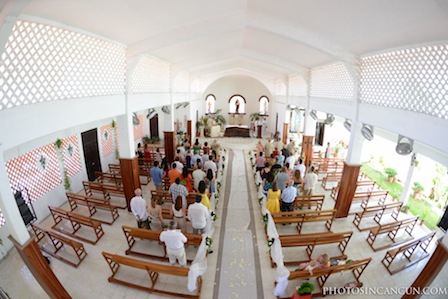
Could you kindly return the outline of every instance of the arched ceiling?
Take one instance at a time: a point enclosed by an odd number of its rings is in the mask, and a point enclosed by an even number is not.
[[[146,53],[160,58],[172,64],[175,69],[182,69],[198,76],[206,76],[234,69],[242,69],[272,78],[280,78],[337,60],[353,64],[360,55],[397,47],[448,40],[448,0],[298,0],[227,0],[223,1],[197,0],[172,0],[168,1],[152,0],[29,0],[21,15],[53,21],[85,30],[124,44],[128,46],[128,55],[132,57]],[[7,0],[12,1],[28,1],[24,0]]]

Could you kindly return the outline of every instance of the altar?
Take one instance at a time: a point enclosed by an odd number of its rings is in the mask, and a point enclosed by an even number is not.
[[[250,137],[250,130],[248,126],[247,126],[241,125],[243,126],[226,126],[224,136],[227,137]]]

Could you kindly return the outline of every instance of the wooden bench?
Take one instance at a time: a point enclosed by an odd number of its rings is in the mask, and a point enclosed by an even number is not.
[[[49,231],[40,226],[36,224],[30,224],[36,236],[37,242],[38,243],[47,236],[48,236],[51,241],[52,245],[54,246],[54,250],[51,250],[45,246],[39,244],[39,248],[43,251],[56,258],[76,268],[77,268],[87,255],[83,244],[74,240],[68,238],[56,232]],[[72,248],[77,258],[77,262],[73,262],[73,261],[57,253],[63,248],[65,244]],[[69,251],[63,250],[68,253]]]
[[[95,180],[100,183],[109,183],[117,185],[122,185],[123,183],[121,173],[111,172],[103,172],[95,171]]]
[[[159,240],[161,232],[142,228],[138,228],[127,226],[122,226],[122,229],[126,238],[129,248],[125,251],[126,255],[133,254],[152,258],[157,259],[168,260],[166,248],[164,243]],[[153,250],[151,250],[151,253],[147,253],[139,251],[132,250],[132,249],[136,242],[136,238],[156,242],[163,247],[163,255],[154,254]],[[184,245],[191,246],[199,246],[202,241],[202,235],[198,234],[192,234],[184,233],[188,240]]]
[[[55,222],[55,223],[52,227],[53,229],[70,236],[87,242],[92,244],[96,244],[100,238],[105,234],[103,230],[100,222],[84,216],[71,212],[65,210],[60,208],[49,206],[50,212]],[[76,234],[82,226],[87,226],[92,228],[97,239],[93,240],[80,236],[76,235]],[[70,232],[62,228],[56,227],[64,219],[68,220],[71,224],[73,231],[74,232]]]
[[[320,288],[322,290],[329,277],[333,274],[351,271],[356,281],[358,287],[362,287],[362,284],[359,279],[365,269],[369,264],[372,258],[368,258],[360,260],[352,261],[342,265],[332,266],[326,268],[316,269],[313,270],[313,276],[306,270],[298,271],[294,271],[290,272],[289,280],[298,279],[307,279],[313,277],[317,277],[317,281]]]
[[[337,210],[333,209],[334,210],[305,211],[281,212],[272,214],[273,219],[275,224],[284,224],[297,223],[297,230],[299,234],[303,226],[303,223],[308,222],[318,222],[325,221],[325,226],[329,232],[331,231],[331,227],[336,214]]]
[[[83,181],[84,190],[86,195],[89,197],[93,197],[93,192],[96,191],[102,193],[104,199],[109,200],[111,199],[111,194],[114,195],[125,198],[124,187],[123,185],[106,184],[95,182]],[[125,199],[124,204],[125,205],[119,205],[121,206],[116,205],[117,208],[126,209],[127,207],[127,203]]]
[[[293,208],[294,210],[299,209],[306,205],[307,205],[309,209],[311,206],[316,206],[316,210],[321,210],[322,208],[325,197],[325,195],[312,195],[308,196],[302,195],[297,195],[293,204]]]
[[[326,191],[331,190],[331,188],[327,188],[327,183],[330,182],[338,182],[341,180],[342,176],[342,172],[337,172],[339,173],[327,173],[325,177],[322,178],[322,181],[321,185]]]
[[[365,207],[361,212],[355,213],[353,224],[357,227],[359,231],[364,231],[372,228],[373,227],[364,228],[360,228],[360,224],[363,218],[370,216],[374,216],[374,221],[378,224],[380,224],[381,219],[384,214],[388,212],[392,212],[391,218],[397,220],[398,215],[403,204],[402,202],[395,202],[389,204],[374,206]]]
[[[373,189],[376,183],[375,181],[365,180],[358,180],[356,184],[357,186],[357,188],[355,192],[355,194],[357,190],[359,192],[363,192],[366,191],[362,189],[368,188],[369,191]],[[331,189],[330,197],[335,200],[336,200],[340,185],[340,183],[337,183],[339,184]]]
[[[369,234],[366,240],[373,250],[376,251],[397,245],[407,241],[407,240],[399,242],[395,242],[395,238],[397,234],[400,229],[404,229],[412,238],[412,231],[416,224],[419,217],[417,216],[406,219],[394,222],[381,225],[370,229]],[[378,235],[387,233],[388,236],[394,243],[375,248],[373,245]]]
[[[92,219],[96,220],[109,225],[114,223],[119,216],[118,212],[117,207],[111,205],[110,200],[91,197],[79,194],[70,193],[66,193],[71,210],[72,212],[78,207],[78,203],[88,206],[89,213]],[[112,221],[108,221],[101,219],[92,217],[97,213],[97,208],[103,209],[108,211],[111,213]]]
[[[369,190],[371,191],[361,192],[355,193],[353,200],[357,200],[361,199],[361,207],[363,208],[367,207],[371,199],[374,198],[378,199],[377,205],[384,205],[385,202],[387,198],[388,194],[389,191],[379,190]]]
[[[108,172],[113,173],[115,173],[120,174],[121,172],[121,168],[119,164],[108,164],[109,169]]]
[[[189,268],[172,266],[165,264],[161,264],[113,254],[105,252],[101,252],[109,266],[113,274],[108,279],[109,282],[113,282],[138,289],[154,293],[184,298],[194,298],[199,299],[202,285],[202,277],[197,277],[197,289],[196,294],[189,294],[177,292],[179,285],[170,285],[165,281],[163,290],[155,287],[160,274],[169,275],[188,278]],[[143,286],[140,279],[136,280],[128,281],[121,279],[115,277],[121,265],[143,270],[149,277],[149,286]],[[187,280],[185,280],[185,285],[187,285]]]
[[[411,266],[415,264],[429,256],[427,249],[429,245],[436,233],[434,230],[433,232],[415,240],[406,243],[397,248],[393,249],[387,251],[382,261],[382,263],[386,268],[391,275],[403,270],[406,268]],[[395,258],[401,253],[405,256],[408,261],[408,263],[402,266],[395,269],[391,269],[391,266]],[[419,246],[420,246],[425,253],[416,259],[412,261],[411,260],[412,255]]]
[[[314,250],[317,245],[338,244],[338,247],[342,254],[343,255],[332,259],[345,259],[346,257],[344,253],[350,239],[353,233],[351,230],[347,232],[335,233],[331,232],[319,233],[308,234],[290,235],[278,236],[282,247],[301,247],[306,246],[306,252],[310,260],[312,255]],[[299,264],[305,261],[284,261],[284,265]],[[271,260],[271,267],[275,266],[271,258]]]
[[[150,190],[151,192],[151,198],[161,198],[164,203],[173,203],[173,199],[171,193],[170,195],[168,190]],[[192,192],[191,194],[190,192],[186,198],[187,200],[187,206],[195,202],[197,194],[198,195],[200,195],[200,193],[198,193]]]

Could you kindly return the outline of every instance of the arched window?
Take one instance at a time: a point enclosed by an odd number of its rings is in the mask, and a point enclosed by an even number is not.
[[[268,115],[269,113],[269,99],[265,96],[261,96],[259,100],[259,114],[262,115]]]
[[[234,114],[245,114],[245,106],[246,100],[240,95],[233,95],[229,100],[229,113]]]
[[[206,114],[213,114],[215,111],[215,103],[216,99],[214,95],[210,94],[206,97]]]

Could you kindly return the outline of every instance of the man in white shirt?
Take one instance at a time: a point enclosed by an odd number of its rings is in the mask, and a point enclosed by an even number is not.
[[[146,201],[142,196],[142,191],[140,188],[136,188],[134,192],[135,196],[131,199],[130,204],[131,210],[135,217],[137,221],[138,228],[143,228],[150,229],[150,223],[148,219],[147,209],[147,205]]]
[[[197,150],[196,152],[195,150],[195,154],[193,155],[191,164],[194,166],[198,164],[197,160],[199,159],[201,164],[202,165],[203,165],[203,161],[202,157]]]
[[[193,234],[203,234],[205,231],[208,219],[210,216],[209,212],[207,207],[201,203],[202,199],[202,195],[197,195],[196,198],[196,202],[188,207],[188,217],[191,222],[193,230]]]
[[[294,170],[299,170],[301,175],[302,181],[304,177],[306,172],[306,167],[303,163],[303,159],[299,157],[298,164],[294,166]]]
[[[161,242],[164,242],[167,250],[167,254],[169,258],[170,265],[174,266],[177,260],[181,266],[186,266],[187,261],[186,256],[184,245],[187,241],[186,237],[181,231],[176,229],[177,225],[175,221],[171,220],[169,223],[169,230],[165,231],[161,233],[159,238]]]
[[[204,163],[204,170],[206,174],[208,170],[208,169],[212,169],[214,175],[216,175],[217,169],[216,163],[212,160],[213,158],[210,154],[208,157],[208,161]]]
[[[176,157],[174,162],[176,165],[176,170],[180,172],[178,173],[183,173],[183,171],[184,165],[179,161],[181,160],[177,157]]]
[[[294,166],[296,159],[294,155],[292,154],[285,159],[285,164],[288,163],[289,163],[289,168],[292,169],[294,168]]]
[[[303,183],[304,185],[304,195],[312,195],[316,182],[317,184],[318,178],[317,174],[314,173],[315,170],[314,166],[311,166],[310,171],[305,175]]]
[[[199,166],[195,166],[195,170],[192,172],[192,176],[194,181],[194,188],[197,192],[198,190],[198,186],[200,181],[205,180],[206,176],[206,173],[202,170],[202,166],[198,167]]]

